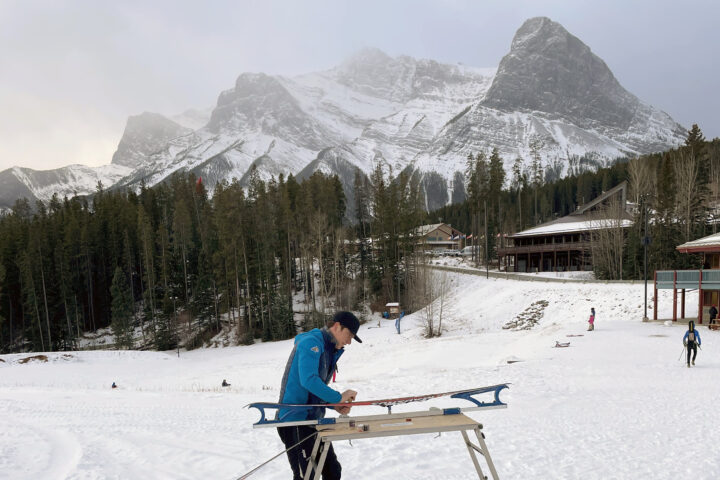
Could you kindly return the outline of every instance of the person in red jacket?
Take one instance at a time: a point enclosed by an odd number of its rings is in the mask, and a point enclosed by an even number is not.
[[[588,321],[589,324],[588,331],[593,331],[594,329],[595,313],[595,309],[593,308],[595,307],[591,308],[591,314]]]

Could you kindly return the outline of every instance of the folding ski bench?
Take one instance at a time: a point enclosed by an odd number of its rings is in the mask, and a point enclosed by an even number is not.
[[[395,436],[460,431],[480,479],[488,480],[482,471],[476,452],[484,457],[493,479],[498,480],[498,475],[485,442],[481,424],[461,413],[430,416],[417,416],[417,412],[408,412],[407,417],[400,414],[394,414],[392,418],[385,417],[347,423],[321,424],[316,426],[318,432],[306,471],[303,478],[317,480],[321,478],[322,471],[330,444],[334,441],[364,439],[379,437]],[[472,443],[467,431],[473,431],[478,441],[478,446]],[[319,453],[319,458],[316,463],[315,459]],[[311,476],[314,470],[314,477]]]

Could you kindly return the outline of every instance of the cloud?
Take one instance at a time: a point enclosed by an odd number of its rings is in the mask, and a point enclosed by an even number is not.
[[[480,67],[497,66],[522,22],[532,16],[545,15],[562,24],[607,62],[622,85],[646,102],[663,109],[683,124],[698,122],[708,138],[720,135],[720,122],[715,112],[720,108],[720,97],[715,94],[715,81],[720,75],[717,59],[720,31],[714,23],[720,14],[718,3],[707,0],[692,1],[692,7],[667,0],[581,2],[566,0],[510,0],[506,2],[483,2],[475,0],[416,0],[341,2],[334,0],[244,0],[201,2],[174,0],[108,2],[89,0],[58,1],[48,0],[18,1],[0,1],[0,137],[0,170],[15,164],[37,168],[39,161],[48,166],[74,162],[109,163],[128,116],[151,110],[169,116],[190,108],[204,109],[215,104],[220,91],[233,87],[236,77],[245,71],[292,75],[331,68],[362,47],[377,47],[392,55],[406,55]]]
[[[95,109],[90,105],[84,105],[70,100],[63,101],[47,96],[38,96],[23,92],[14,91],[11,95],[0,90],[0,109],[3,113],[0,117],[0,170],[16,165],[41,170],[50,169],[76,163],[92,166],[109,164],[117,145],[125,122]]]

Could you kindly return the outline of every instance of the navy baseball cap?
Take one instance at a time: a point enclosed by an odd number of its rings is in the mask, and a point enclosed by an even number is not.
[[[347,311],[339,311],[333,318],[333,322],[336,322],[349,329],[353,334],[354,338],[357,342],[362,343],[362,340],[357,336],[357,332],[359,329],[360,323],[356,316],[352,313]]]

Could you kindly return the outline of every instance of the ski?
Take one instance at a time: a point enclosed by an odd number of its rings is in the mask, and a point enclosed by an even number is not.
[[[568,347],[570,346],[570,342],[562,342],[556,341],[556,343],[553,348],[563,348]]]
[[[476,406],[469,409],[461,409],[457,408],[441,410],[442,414],[459,413],[463,410],[467,411],[483,408],[502,408],[508,406],[499,399],[500,391],[508,387],[507,383],[463,390],[412,396],[341,403],[311,404],[288,404],[265,402],[256,402],[245,406],[249,408],[254,408],[259,411],[261,418],[253,426],[283,426],[289,423],[278,420],[270,420],[266,418],[265,410],[294,409],[306,409],[310,407],[353,407],[376,406],[388,408],[388,414],[392,413],[391,409],[394,405],[419,402],[441,397],[459,398],[472,402]],[[337,423],[339,421],[352,421],[352,417],[341,417],[339,418],[328,418],[317,420],[309,420],[293,422],[293,425],[311,425]],[[488,393],[493,395],[492,401],[485,401],[477,400],[474,396]]]

